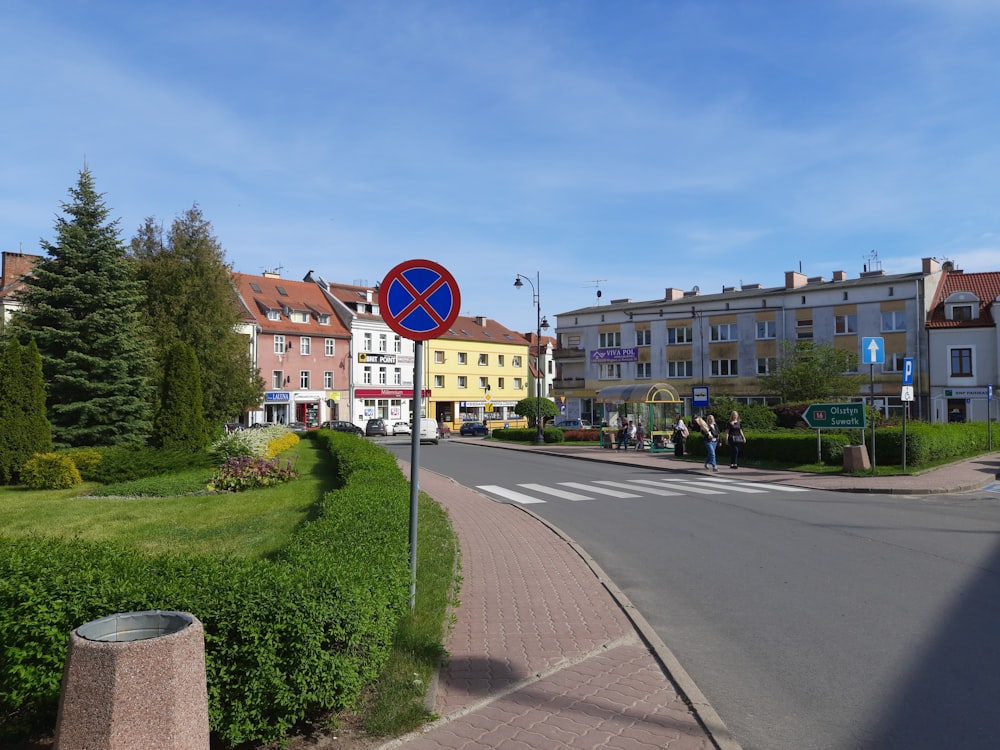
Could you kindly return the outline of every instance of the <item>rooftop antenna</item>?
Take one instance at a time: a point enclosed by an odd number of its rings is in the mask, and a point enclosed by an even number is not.
[[[864,266],[864,272],[881,270],[881,263],[878,258],[878,254],[877,250],[873,249],[868,256],[864,256],[869,260]]]
[[[599,287],[601,282],[606,282],[606,279],[599,279],[591,281],[593,282],[589,285],[584,285],[588,287],[597,289],[596,293],[597,303],[595,303],[599,306],[602,293]]]

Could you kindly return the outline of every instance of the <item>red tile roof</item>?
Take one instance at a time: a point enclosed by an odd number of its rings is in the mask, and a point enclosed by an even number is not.
[[[1000,295],[1000,272],[967,273],[960,271],[947,271],[942,276],[927,321],[927,328],[966,328],[994,326],[993,306]],[[968,292],[978,297],[978,318],[970,320],[948,320],[945,314],[945,302],[953,293]]]
[[[318,286],[314,282],[298,281],[268,276],[252,276],[235,272],[234,277],[240,293],[262,330],[268,333],[282,333],[305,334],[335,338],[350,338],[350,333],[336,314]],[[293,322],[288,315],[291,311],[309,313],[309,323]],[[267,310],[280,311],[280,320],[268,320]],[[330,324],[321,324],[318,320],[318,314],[328,315]]]

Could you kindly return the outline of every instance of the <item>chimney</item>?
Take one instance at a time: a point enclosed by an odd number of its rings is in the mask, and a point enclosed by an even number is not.
[[[668,301],[673,300],[681,299],[684,295],[684,291],[679,289],[673,288],[666,288],[665,293],[664,299]]]
[[[485,328],[487,323],[488,318],[484,316],[477,316],[475,319],[476,326],[477,325]]]
[[[807,281],[807,277],[803,273],[794,271],[785,271],[785,289],[794,289],[806,285]]]
[[[847,275],[845,271],[840,270],[838,271],[834,271],[831,279],[835,282],[840,281],[846,281]]]
[[[930,274],[938,272],[941,270],[941,266],[935,258],[922,258],[922,273],[926,274]]]

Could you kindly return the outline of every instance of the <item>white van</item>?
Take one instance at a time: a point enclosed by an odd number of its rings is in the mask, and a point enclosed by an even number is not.
[[[429,442],[437,445],[439,441],[439,431],[437,421],[431,418],[420,418],[419,439],[421,443]]]

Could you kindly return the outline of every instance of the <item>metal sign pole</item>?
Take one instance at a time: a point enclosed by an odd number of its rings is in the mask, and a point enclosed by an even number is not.
[[[875,426],[876,420],[874,410],[874,364],[870,364],[870,406],[872,410],[872,425],[871,448],[871,465],[873,475],[876,471],[876,457],[875,434]]]
[[[411,431],[411,463],[409,537],[411,573],[411,583],[409,604],[411,611],[415,608],[417,557],[417,529],[419,490],[419,475],[420,463],[419,459],[422,409],[422,380],[423,340],[414,341],[414,367],[412,404],[414,416]]]

